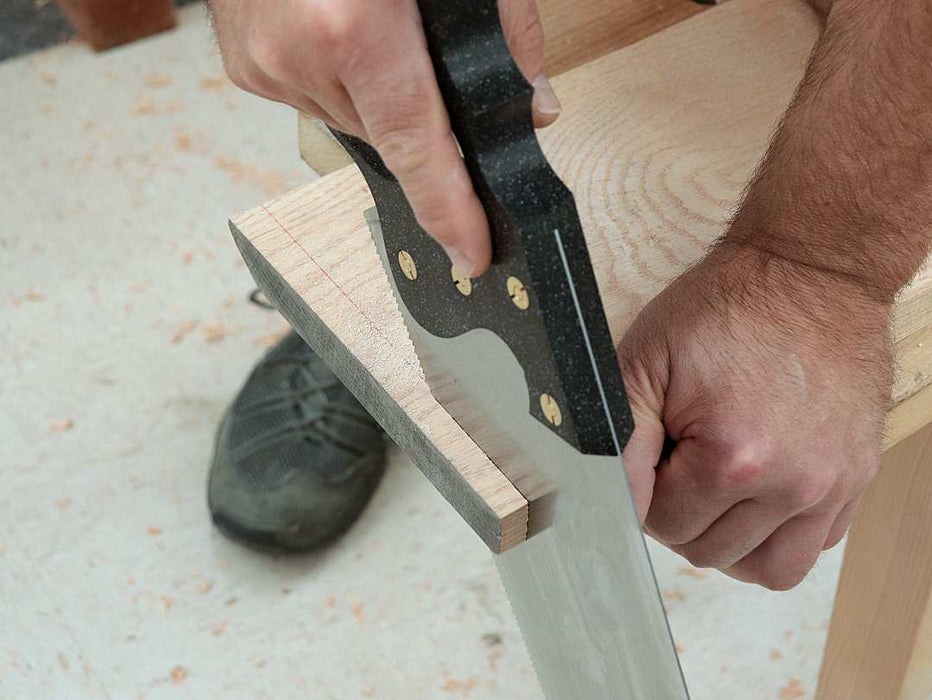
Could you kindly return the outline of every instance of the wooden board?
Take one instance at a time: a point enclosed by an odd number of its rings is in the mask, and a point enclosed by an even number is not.
[[[555,77],[618,49],[636,42],[663,29],[705,10],[708,6],[688,0],[539,0],[538,4],[546,42],[546,70],[549,76]]]
[[[546,71],[553,77],[628,45],[702,11],[708,7],[688,0],[539,0],[538,6],[546,40]],[[351,162],[320,121],[299,112],[299,150],[302,157],[318,174],[325,175]]]
[[[566,109],[557,124],[541,133],[542,144],[554,167],[575,194],[613,336],[617,341],[643,305],[696,259],[722,231],[748,177],[766,147],[770,133],[791,98],[819,28],[811,9],[795,0],[734,0],[555,79]],[[349,167],[234,218],[233,224],[252,270],[265,266],[279,277],[300,315],[298,329],[326,328],[329,344],[326,357],[354,391],[368,393],[381,386],[380,403],[367,403],[382,421],[386,414],[404,414],[404,424],[448,456],[446,464],[422,461],[429,456],[414,454],[421,468],[435,474],[452,468],[465,484],[480,491],[490,513],[500,518],[520,518],[521,501],[491,474],[496,471],[432,398],[424,382],[362,215],[373,204],[358,172]],[[926,270],[901,297],[895,329],[903,368],[896,395],[904,402],[928,380],[929,359],[921,333],[932,324],[932,277]],[[487,540],[499,525],[466,519]],[[389,424],[389,432],[401,445],[418,440]],[[916,423],[907,401],[897,409]],[[906,430],[890,430],[903,438],[919,425]],[[500,536],[498,543],[503,549],[510,540]],[[454,454],[470,456],[463,461],[449,457]]]
[[[881,471],[864,496],[849,534],[816,697],[820,700],[926,700],[932,696],[932,561],[929,534],[932,530],[932,425],[927,427],[885,453]]]

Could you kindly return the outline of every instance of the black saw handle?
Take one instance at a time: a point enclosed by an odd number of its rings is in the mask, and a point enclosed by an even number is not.
[[[539,146],[532,122],[532,89],[515,64],[505,41],[495,0],[418,0],[423,24],[439,86],[474,187],[489,219],[493,250],[492,267],[479,278],[466,282],[452,278],[450,262],[442,248],[420,228],[400,186],[375,151],[363,141],[341,133],[334,133],[360,168],[371,189],[378,210],[386,254],[395,289],[413,318],[428,332],[441,337],[455,337],[476,328],[488,329],[503,338],[522,366],[528,386],[528,411],[554,432],[586,454],[620,454],[634,427],[619,367],[572,194],[552,170]],[[558,421],[548,409],[549,398],[561,409]],[[410,279],[413,262],[416,278]]]

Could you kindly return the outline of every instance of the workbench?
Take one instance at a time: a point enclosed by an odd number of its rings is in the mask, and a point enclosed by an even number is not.
[[[675,0],[541,0],[541,11],[548,42],[548,71],[565,108],[557,124],[539,133],[543,151],[575,196],[613,338],[617,343],[639,310],[720,236],[798,83],[821,22],[801,0],[735,0],[711,7]],[[505,551],[527,538],[527,502],[431,396],[367,227],[365,212],[374,206],[360,174],[309,119],[301,120],[302,154],[319,171],[332,171],[321,179],[233,218],[233,235],[256,280],[297,330],[326,361],[493,551]],[[932,694],[932,557],[932,385],[932,267],[926,266],[897,300],[894,326],[898,371],[887,426],[882,470],[861,503],[849,535],[816,697],[823,699],[922,699]]]

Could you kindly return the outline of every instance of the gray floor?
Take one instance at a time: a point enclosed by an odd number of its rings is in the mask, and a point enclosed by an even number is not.
[[[73,43],[0,64],[0,209],[5,223],[0,232],[0,468],[5,486],[0,494],[0,698],[452,698],[526,700],[541,697],[489,554],[414,467],[396,450],[385,482],[360,523],[335,547],[318,555],[276,560],[244,551],[217,535],[208,522],[203,489],[214,425],[257,355],[285,328],[278,316],[245,303],[252,284],[226,229],[226,217],[313,177],[297,157],[294,112],[240,93],[224,80],[200,7],[182,9],[180,30],[96,57]],[[690,568],[676,556],[653,546],[654,559],[694,699],[793,700],[812,697],[841,551],[831,552],[805,584],[789,594],[775,595]]]

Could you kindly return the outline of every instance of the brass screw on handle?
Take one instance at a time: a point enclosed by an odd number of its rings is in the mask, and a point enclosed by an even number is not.
[[[508,295],[517,308],[525,311],[529,306],[529,295],[527,290],[522,281],[518,277],[511,276],[506,279],[506,287]]]
[[[465,296],[470,296],[472,289],[472,284],[471,279],[467,276],[459,274],[458,273],[455,267],[451,267],[451,276],[458,291]]]
[[[562,423],[562,412],[556,400],[549,393],[542,393],[540,397],[540,405],[544,416],[554,427],[559,427]]]
[[[399,264],[403,273],[409,280],[414,281],[417,277],[418,272],[414,261],[411,255],[405,250],[401,250],[398,254],[398,258]]]

